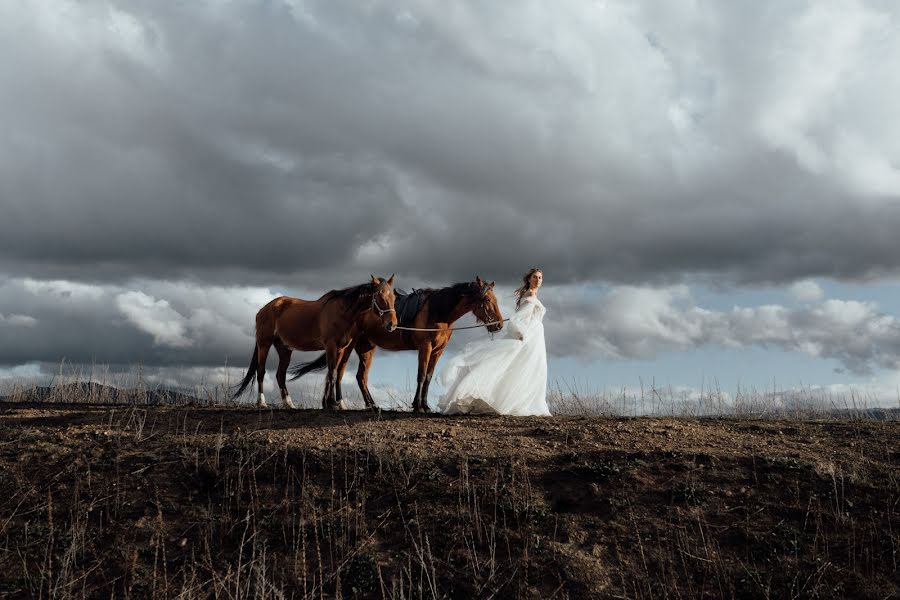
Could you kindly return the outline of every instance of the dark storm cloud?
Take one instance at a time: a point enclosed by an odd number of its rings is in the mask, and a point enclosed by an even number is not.
[[[457,5],[447,10],[417,4],[298,2],[260,3],[22,3],[3,10],[0,172],[0,256],[6,272],[73,279],[190,278],[229,283],[262,283],[288,275],[337,283],[362,277],[365,271],[399,271],[408,278],[468,279],[477,271],[510,283],[529,264],[541,264],[556,280],[673,281],[688,275],[720,276],[736,282],[785,281],[816,275],[852,279],[897,272],[899,216],[897,126],[883,118],[900,90],[885,61],[874,59],[897,47],[892,5],[847,4],[753,11],[721,5],[646,10],[632,3],[535,7]]]

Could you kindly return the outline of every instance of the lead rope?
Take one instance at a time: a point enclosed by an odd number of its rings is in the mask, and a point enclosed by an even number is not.
[[[470,326],[450,328],[415,328],[398,326],[396,329],[401,330],[426,332],[447,331],[451,331],[472,329],[484,327],[509,321],[509,318],[498,321],[494,321],[486,323]]]

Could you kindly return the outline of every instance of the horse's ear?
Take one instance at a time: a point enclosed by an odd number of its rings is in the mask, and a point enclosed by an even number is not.
[[[394,285],[394,275],[396,275],[396,273],[391,273],[391,278],[387,280],[387,284],[390,285]]]
[[[370,274],[372,283],[377,286],[380,282],[378,278],[372,274]]]
[[[475,282],[476,280],[476,284],[480,287],[483,287],[484,283],[481,277],[477,275],[476,274]]]
[[[492,281],[488,284],[488,288],[490,289],[494,289],[495,283],[496,282]]]

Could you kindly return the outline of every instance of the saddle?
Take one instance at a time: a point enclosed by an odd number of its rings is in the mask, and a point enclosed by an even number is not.
[[[422,305],[424,298],[424,290],[412,288],[412,292],[407,292],[401,289],[394,288],[395,300],[394,307],[397,315],[398,325],[407,327],[411,326]]]

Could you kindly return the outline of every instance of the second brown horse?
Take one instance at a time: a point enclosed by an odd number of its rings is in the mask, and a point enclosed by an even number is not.
[[[363,318],[363,327],[355,342],[355,350],[359,358],[357,381],[367,408],[375,408],[375,404],[367,385],[368,372],[377,347],[392,351],[418,350],[417,386],[413,402],[413,410],[417,412],[430,412],[427,400],[429,385],[436,365],[452,336],[454,322],[471,311],[479,322],[487,324],[488,331],[495,332],[501,330],[503,318],[493,290],[495,282],[485,283],[479,276],[472,282],[459,283],[445,288],[420,290],[416,293],[421,294],[417,312],[402,324],[417,329],[431,329],[435,331],[386,331],[371,314]],[[290,369],[293,381],[312,371],[320,370],[328,365],[327,356],[323,354],[315,360]],[[341,381],[350,353],[346,352],[338,366],[335,383],[337,402],[342,398]]]

